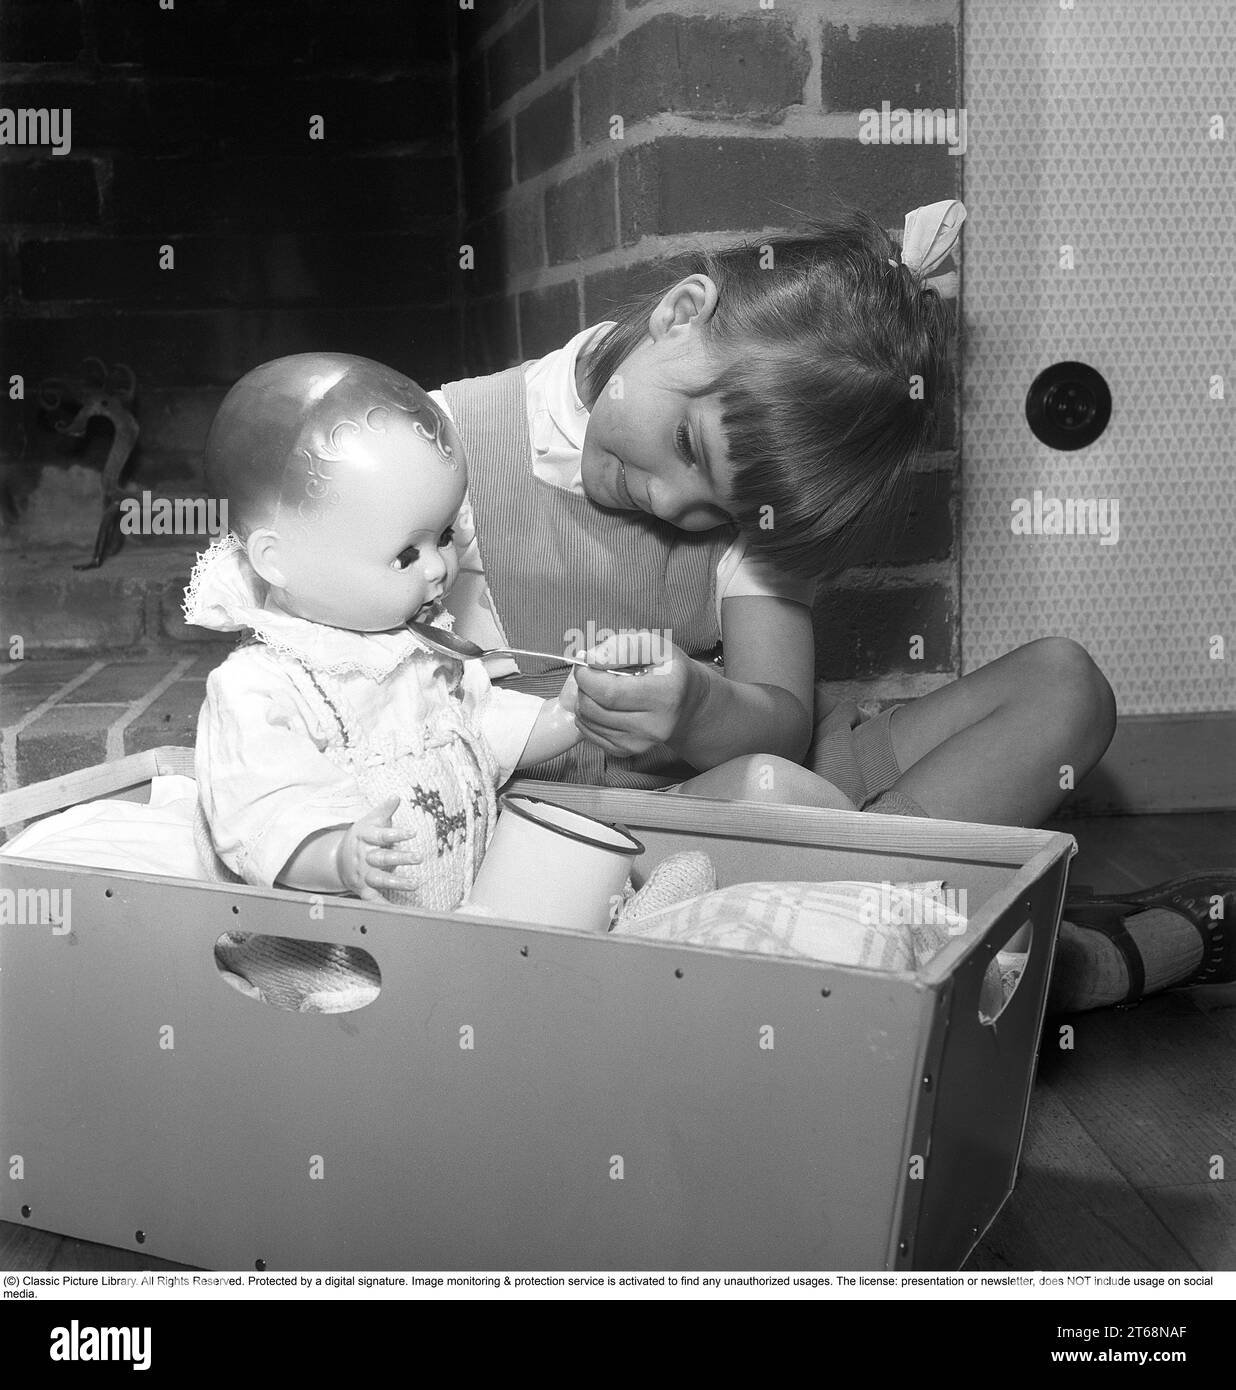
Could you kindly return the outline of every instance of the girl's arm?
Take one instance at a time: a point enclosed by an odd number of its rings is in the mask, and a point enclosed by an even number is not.
[[[768,753],[800,762],[808,749],[813,732],[814,650],[811,610],[803,604],[772,596],[743,596],[723,600],[722,623],[726,671],[692,660],[674,646],[667,662],[654,633],[622,634],[593,651],[595,661],[656,660],[661,662],[640,677],[587,670],[576,671],[579,688],[578,720],[588,737],[611,753],[629,756],[664,742],[700,772],[747,753]]]
[[[721,611],[725,670],[695,662],[696,695],[666,742],[691,765],[703,770],[747,753],[768,753],[801,763],[813,734],[814,645],[811,609],[800,603],[774,597],[748,596],[723,599]]]

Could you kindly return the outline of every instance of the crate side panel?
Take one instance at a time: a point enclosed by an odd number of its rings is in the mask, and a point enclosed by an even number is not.
[[[920,1041],[921,989],[896,977],[614,940],[331,905],[316,922],[305,899],[66,870],[75,890],[72,933],[8,926],[0,934],[0,1092],[5,1152],[25,1155],[26,1179],[0,1187],[5,1220],[30,1203],[32,1224],[189,1263],[216,1267],[467,1268],[874,1268],[883,1265],[903,1184],[902,1159]],[[220,931],[240,929],[363,945],[382,967],[383,992],[371,1007],[338,1016],[295,1015],[243,998],[218,977],[211,948]]]
[[[1027,1116],[1069,858],[1063,846],[1030,881],[1018,883],[1013,900],[988,926],[982,941],[965,957],[937,997],[936,1030],[942,1034],[925,1189],[911,1258],[920,1268],[958,1268],[997,1215],[1013,1188]],[[1015,993],[992,1024],[980,1023],[978,1005],[984,974],[994,954],[1025,923],[1030,923],[1030,954]]]

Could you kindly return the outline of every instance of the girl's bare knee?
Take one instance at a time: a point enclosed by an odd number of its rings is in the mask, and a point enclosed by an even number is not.
[[[1100,758],[1110,742],[1116,728],[1116,702],[1111,686],[1084,646],[1070,638],[1056,636],[1037,640],[1023,649],[1034,660],[1036,684],[1051,692],[1056,717],[1062,720],[1074,739],[1079,740],[1094,762]]]
[[[808,793],[818,780],[809,770],[778,755],[748,754],[733,759],[695,780],[701,783],[708,778],[712,794],[725,795],[741,800],[776,802],[791,802]]]
[[[782,757],[756,755],[749,759],[745,770],[746,788],[744,795],[747,799],[786,805],[798,805],[839,809],[855,809],[854,804],[844,792],[809,769]]]
[[[786,805],[801,805],[839,809],[854,809],[854,805],[845,793],[803,766],[777,755],[749,754],[733,759],[682,784],[679,790],[685,794]]]
[[[735,772],[742,799],[777,802],[785,800],[785,795],[795,784],[794,774],[807,771],[777,755],[750,754],[735,760]]]
[[[774,777],[767,765],[775,759],[758,755],[744,755],[729,760],[682,783],[676,790],[686,794],[741,800],[771,799],[765,789]]]

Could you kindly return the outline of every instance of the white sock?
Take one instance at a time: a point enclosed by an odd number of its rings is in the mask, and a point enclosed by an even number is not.
[[[1128,992],[1130,976],[1123,952],[1101,931],[1064,920],[1061,927],[1048,1001],[1052,1012],[1075,1012],[1120,1003]],[[1168,909],[1152,908],[1125,918],[1125,926],[1143,959],[1146,995],[1186,981],[1199,967],[1203,954],[1202,939],[1186,917]]]

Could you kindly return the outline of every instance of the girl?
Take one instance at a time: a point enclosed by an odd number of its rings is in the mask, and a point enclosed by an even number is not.
[[[862,722],[853,703],[823,711],[810,771],[802,766],[815,724],[812,601],[815,578],[832,575],[867,555],[894,508],[915,458],[932,438],[944,386],[949,327],[946,306],[924,277],[950,253],[965,213],[948,200],[909,213],[901,248],[867,215],[851,211],[800,235],[699,255],[687,275],[538,361],[493,376],[448,383],[435,397],[457,423],[472,463],[470,494],[461,517],[462,574],[450,602],[461,632],[483,644],[563,650],[579,644],[580,623],[618,633],[596,656],[627,660],[669,647],[658,678],[635,681],[587,670],[578,675],[578,724],[591,737],[532,774],[616,785],[666,786],[695,771],[694,792],[985,822],[1036,825],[1059,805],[1062,764],[1079,779],[1100,760],[1114,732],[1115,702],[1108,683],[1083,648],[1064,637],[1034,641],[945,688]],[[1086,929],[1065,923],[1055,1008],[1078,1008],[1119,1001],[1168,984],[1236,979],[1236,947],[1222,936],[1223,915],[1236,911],[1236,876],[1226,873],[1085,907]],[[509,665],[491,668],[504,685],[551,694],[563,673],[523,677]],[[721,642],[725,669],[709,659]]]

